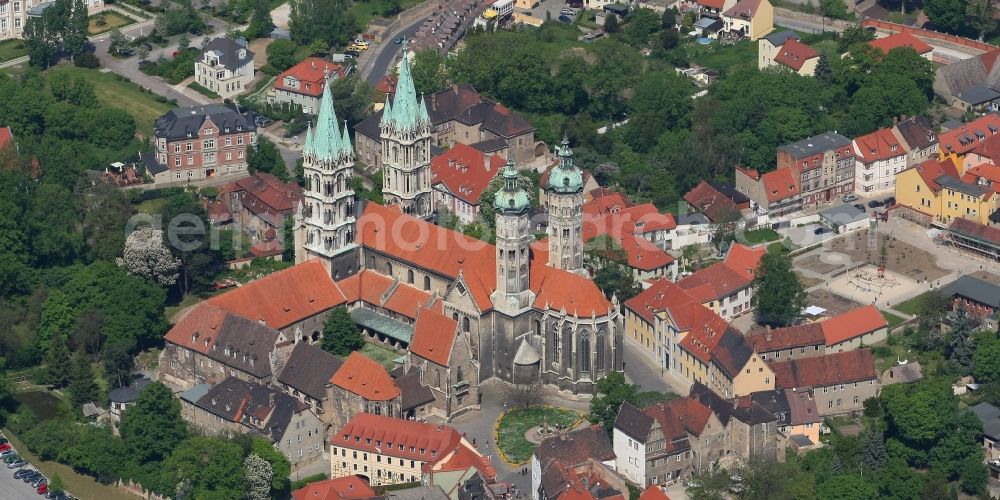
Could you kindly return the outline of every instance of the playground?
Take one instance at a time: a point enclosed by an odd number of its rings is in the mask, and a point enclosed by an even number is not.
[[[913,279],[890,269],[869,264],[865,264],[850,270],[832,279],[829,283],[830,290],[837,294],[863,304],[876,304],[881,308],[890,307],[903,299],[917,294],[926,289],[927,284],[922,285]]]

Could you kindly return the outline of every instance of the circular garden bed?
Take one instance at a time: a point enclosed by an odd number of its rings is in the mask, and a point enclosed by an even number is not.
[[[496,444],[505,461],[512,464],[522,464],[528,461],[535,450],[536,444],[530,442],[525,435],[530,429],[542,425],[546,420],[549,427],[567,429],[573,427],[582,420],[583,416],[575,411],[561,408],[536,406],[534,407],[514,409],[503,413],[498,420],[496,428]]]

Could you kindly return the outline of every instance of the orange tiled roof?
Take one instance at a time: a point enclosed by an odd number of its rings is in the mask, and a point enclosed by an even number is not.
[[[673,307],[674,309],[696,303],[683,289],[676,284],[665,278],[660,278],[653,281],[650,287],[625,302],[625,307],[644,319],[647,323],[654,324],[655,320],[654,316],[656,312]]]
[[[991,113],[951,130],[942,133],[938,135],[940,151],[944,153],[955,153],[959,155],[963,155],[971,151],[988,138],[1000,132],[1000,115]]]
[[[737,243],[732,245],[729,250],[724,261],[726,265],[742,275],[745,279],[752,280],[754,279],[761,260],[766,253],[766,247],[763,246],[751,247]]]
[[[467,203],[473,205],[478,205],[481,194],[506,162],[503,158],[497,155],[492,155],[488,157],[485,153],[462,143],[457,143],[446,151],[431,159],[432,185],[443,184],[447,191]]]
[[[659,485],[653,484],[648,487],[643,491],[639,497],[639,500],[671,500],[662,490]]]
[[[936,180],[945,175],[958,178],[958,169],[951,158],[944,161],[939,161],[935,159],[928,160],[914,167],[925,183],[929,188],[936,192],[940,191],[941,187]]]
[[[826,341],[821,323],[806,323],[803,324],[774,329],[769,331],[765,330],[746,336],[746,339],[756,352],[763,353],[799,347],[825,345]]]
[[[3,150],[13,139],[13,135],[10,127],[0,127],[0,150]]]
[[[1000,193],[1000,165],[996,165],[985,163],[968,169],[962,178],[966,183],[977,183],[982,182],[988,184],[995,193]]]
[[[238,191],[245,191],[247,195],[254,197],[266,206],[257,208],[250,206],[249,200],[243,200],[244,206],[256,213],[267,210],[272,213],[280,213],[290,212],[302,198],[302,188],[293,182],[285,183],[272,174],[264,172],[257,172],[253,175],[233,182],[228,188],[229,192]]]
[[[433,464],[442,459],[447,457],[450,452],[463,445],[461,435],[452,427],[395,418],[367,413],[357,413],[331,437],[331,445],[370,452]]]
[[[374,490],[369,486],[368,482],[356,475],[324,480],[312,483],[292,492],[293,500],[349,500],[371,498],[376,495]]]
[[[538,309],[565,310],[568,314],[581,317],[595,315],[607,315],[611,310],[611,304],[591,279],[566,271],[548,266],[545,260],[534,258],[531,260],[530,275],[530,288],[537,294],[533,306]]]
[[[789,361],[770,363],[770,368],[775,372],[775,389],[810,387],[825,387],[833,385],[867,381],[877,378],[873,357],[869,349],[862,349],[812,357],[802,358]]]
[[[358,352],[352,352],[341,366],[334,374],[330,381],[334,385],[353,393],[357,394],[370,401],[387,401],[400,396],[400,390],[383,366]]]
[[[345,298],[319,260],[314,259],[277,272],[207,300],[208,303],[254,321],[261,320],[273,329],[281,329],[344,303]]]
[[[706,307],[699,304],[688,308],[689,319],[691,323],[690,330],[680,343],[681,347],[705,364],[711,363],[712,355],[718,346],[729,324],[717,314]]]
[[[778,54],[774,58],[774,62],[784,65],[797,71],[801,69],[808,60],[820,56],[817,52],[809,46],[794,38],[789,38],[781,47]]]
[[[438,311],[442,310],[443,304],[432,293],[419,289],[412,285],[400,283],[387,298],[385,294],[393,287],[394,279],[369,269],[364,269],[356,274],[337,282],[337,286],[343,293],[347,303],[354,303],[360,301],[395,312],[410,319],[416,319],[418,310],[422,308],[429,307]]]
[[[725,0],[697,0],[698,4],[704,7],[721,10],[725,4]]]
[[[867,42],[870,46],[880,50],[886,54],[893,49],[901,47],[908,47],[914,50],[919,54],[925,54],[934,50],[930,45],[922,41],[914,35],[907,33],[898,33],[885,37]]]
[[[275,84],[275,89],[316,97],[322,96],[326,72],[337,74],[339,78],[344,76],[343,67],[339,64],[329,62],[317,57],[309,57],[278,75]],[[299,80],[299,88],[293,88],[286,86],[285,81],[289,76]]]
[[[703,212],[711,221],[721,221],[722,217],[728,213],[734,211],[738,211],[735,204],[732,200],[721,193],[714,186],[703,180],[683,196],[684,200],[698,211]]]
[[[165,341],[191,349],[203,354],[208,354],[218,337],[218,333],[228,312],[207,302],[202,302],[194,307],[188,314],[169,330],[165,336]]]
[[[832,317],[820,323],[827,345],[834,345],[875,331],[888,326],[887,321],[874,305],[867,305]]]
[[[425,465],[425,469],[435,472],[442,472],[468,470],[471,466],[481,473],[489,480],[495,480],[497,473],[490,460],[483,456],[466,441],[463,441],[452,450],[448,452],[436,462],[429,466]]]
[[[631,206],[631,205],[623,194],[618,192],[607,192],[603,191],[594,194],[594,198],[583,206],[583,214],[597,216],[616,212]]]
[[[745,276],[723,262],[718,262],[700,270],[678,281],[678,285],[690,294],[694,299],[703,304],[712,301],[718,300],[730,295],[736,291],[750,286],[752,280],[746,278]]]
[[[855,143],[856,149],[865,163],[870,163],[881,160],[885,160],[907,155],[902,143],[896,138],[891,129],[883,128],[862,136],[855,139]]]
[[[628,233],[620,234],[616,236],[602,232],[600,226],[584,221],[583,228],[583,236],[584,242],[601,235],[605,234],[615,240],[626,255],[628,265],[633,268],[648,271],[660,269],[674,262],[674,258],[648,240]]]
[[[449,366],[449,361],[455,339],[457,335],[457,322],[436,311],[424,309],[418,313],[411,342],[408,347],[411,353],[442,366]]]
[[[801,192],[794,172],[789,168],[780,168],[762,175],[761,178],[767,199],[771,203],[777,202],[797,195]]]

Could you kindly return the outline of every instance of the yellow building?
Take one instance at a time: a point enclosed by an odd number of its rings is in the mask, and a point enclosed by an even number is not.
[[[964,181],[960,176],[954,160],[950,159],[943,161],[930,160],[914,167],[899,172],[896,176],[896,203],[917,211],[936,222],[947,223],[958,217],[965,218],[983,224],[990,224],[990,215],[1000,208],[1000,196],[994,188],[994,184],[971,179],[968,175]]]
[[[723,32],[741,38],[745,37],[755,41],[774,30],[774,8],[768,0],[742,0],[722,14],[724,25]]]

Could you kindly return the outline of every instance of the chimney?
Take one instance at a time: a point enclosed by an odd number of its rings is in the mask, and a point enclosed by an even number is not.
[[[772,335],[772,328],[768,325],[769,326],[765,326],[765,337],[767,341],[771,341]]]
[[[268,400],[269,402],[269,406],[273,408],[275,405],[275,392],[271,392],[270,391]]]

